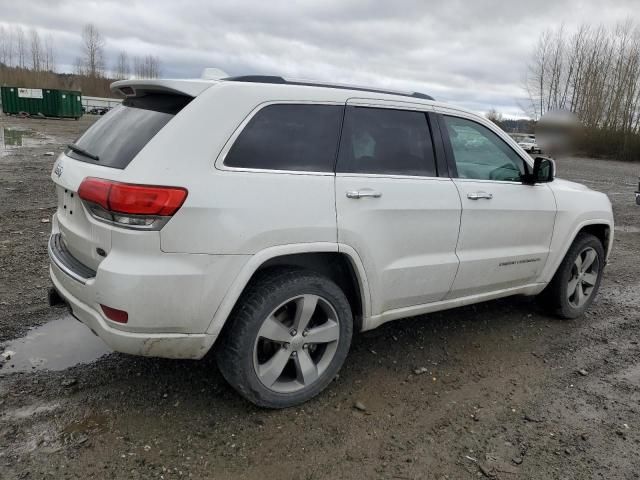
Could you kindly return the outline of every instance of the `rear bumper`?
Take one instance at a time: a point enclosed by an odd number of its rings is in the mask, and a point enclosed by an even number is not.
[[[198,359],[204,357],[216,338],[206,334],[137,333],[124,331],[110,326],[97,310],[91,307],[72,294],[69,287],[73,287],[68,282],[76,282],[52,262],[50,268],[50,275],[56,289],[60,295],[68,304],[74,316],[88,327],[115,351],[135,355],[181,359]]]
[[[157,232],[145,232],[139,235],[124,235],[114,230],[115,239],[111,250],[94,271],[77,260],[67,249],[57,226],[56,216],[54,214],[53,230],[49,245],[50,275],[55,288],[70,308],[74,316],[90,328],[115,351],[137,355],[171,358],[199,359],[203,357],[214,343],[216,336],[206,333],[213,317],[233,281],[249,257],[241,255],[168,254],[161,251]],[[129,318],[126,324],[116,323],[105,316],[101,305],[126,311]]]
[[[50,236],[48,244],[48,251],[51,261],[61,270],[75,280],[85,285],[89,280],[95,278],[96,272],[84,265],[71,255],[65,246],[60,233],[55,233]]]

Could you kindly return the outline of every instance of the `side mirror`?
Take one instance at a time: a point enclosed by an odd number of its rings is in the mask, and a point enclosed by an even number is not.
[[[544,183],[552,182],[555,177],[555,163],[552,159],[545,157],[536,157],[534,160],[533,172],[525,177],[525,183],[529,184]]]

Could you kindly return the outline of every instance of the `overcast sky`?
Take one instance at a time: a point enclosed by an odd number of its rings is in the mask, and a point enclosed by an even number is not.
[[[526,97],[522,86],[528,60],[541,31],[564,24],[569,29],[582,22],[611,24],[640,15],[640,0],[531,0],[526,2],[489,0],[404,1],[342,0],[295,1],[265,0],[238,1],[228,0],[111,0],[99,1],[77,0],[0,0],[0,26],[21,25],[24,29],[36,28],[42,35],[53,34],[59,71],[71,71],[74,60],[81,52],[81,29],[86,22],[93,22],[106,39],[106,64],[112,69],[118,51],[124,50],[133,55],[154,54],[161,59],[163,77],[198,77],[203,67],[218,67],[233,75],[254,73],[287,75],[291,77],[415,90],[481,112],[494,108],[510,116],[524,116],[521,107]]]

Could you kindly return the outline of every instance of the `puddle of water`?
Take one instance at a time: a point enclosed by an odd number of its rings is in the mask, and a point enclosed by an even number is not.
[[[63,370],[78,364],[90,363],[112,351],[100,338],[93,334],[91,330],[75,319],[68,315],[60,319],[54,320],[42,326],[33,329],[24,337],[12,341],[5,345],[2,355],[6,358],[10,356],[0,368],[0,374],[5,374],[17,372],[25,372],[37,370]]]
[[[617,231],[629,233],[640,233],[640,227],[635,226],[621,225],[616,225],[614,228],[615,231]]]
[[[7,127],[2,128],[2,143],[5,148],[18,147],[24,147],[37,146],[43,143],[44,139],[39,136],[34,130],[19,130]]]
[[[32,130],[21,130],[8,127],[0,128],[0,154],[5,155],[18,148],[25,147],[34,147],[42,145],[46,142],[46,138]]]

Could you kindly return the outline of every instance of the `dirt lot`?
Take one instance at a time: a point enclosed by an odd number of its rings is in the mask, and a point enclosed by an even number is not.
[[[44,153],[61,151],[63,145],[74,139],[92,121],[22,120],[0,117],[6,143],[18,143],[15,130],[33,129],[20,148],[0,145],[0,343],[22,336],[32,326],[48,324],[39,334],[40,347],[25,353],[19,343],[0,346],[0,353],[11,346],[15,352],[0,369],[0,479],[133,478],[284,478],[307,479],[335,478],[456,479],[483,477],[549,479],[627,479],[640,478],[640,208],[633,205],[633,192],[640,165],[577,158],[558,161],[559,175],[608,193],[614,205],[617,224],[615,246],[599,296],[587,317],[576,321],[560,321],[543,314],[529,298],[514,298],[392,323],[356,337],[345,368],[325,393],[304,406],[283,411],[263,411],[242,401],[224,382],[211,359],[195,362],[137,358],[114,353],[89,361],[104,351],[85,339],[86,327],[67,319],[65,310],[47,308],[45,294],[48,285],[46,243],[55,202],[49,175],[55,158]],[[58,371],[34,368],[18,374],[21,355],[37,366],[55,367],[54,355],[89,362]],[[364,403],[365,411],[354,408],[356,402]]]

